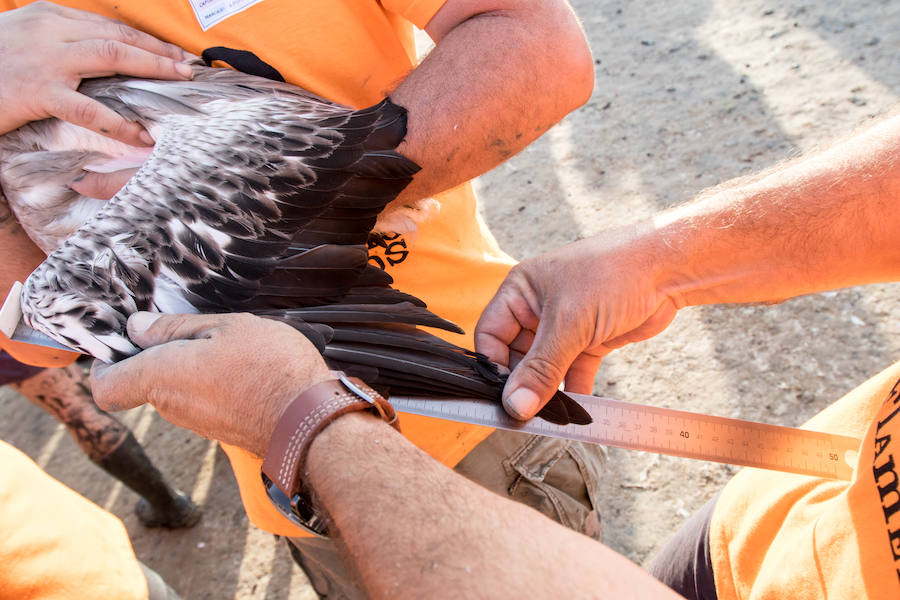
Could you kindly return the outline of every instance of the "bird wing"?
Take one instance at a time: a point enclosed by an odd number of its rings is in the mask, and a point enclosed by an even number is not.
[[[419,167],[393,150],[405,137],[405,111],[388,100],[358,112],[328,103],[285,84],[269,82],[247,85],[248,76],[219,70],[200,73],[193,82],[149,82],[112,78],[91,83],[86,91],[121,113],[144,124],[156,135],[156,146],[146,162],[119,193],[59,248],[26,281],[22,307],[29,324],[62,342],[110,362],[138,352],[124,333],[128,315],[140,309],[167,312],[210,312],[244,310],[288,322],[313,340],[329,362],[401,393],[499,398],[506,378],[484,356],[468,351],[415,328],[424,325],[461,333],[461,329],[429,312],[421,300],[392,288],[390,275],[368,264],[366,241],[379,213],[409,182]],[[586,412],[566,396],[559,394],[539,414],[556,423],[590,422]]]
[[[360,112],[330,104],[314,107],[305,95],[298,106],[295,95],[248,92],[238,103],[217,99],[202,104],[194,114],[154,115],[160,133],[151,156],[118,194],[56,251],[26,283],[23,305],[37,328],[53,336],[56,329],[74,330],[78,319],[124,334],[124,319],[135,310],[157,309],[162,311],[260,309],[266,306],[260,296],[338,298],[356,284],[356,279],[372,271],[366,266],[364,243],[379,211],[408,184],[418,167],[392,150],[405,136],[405,111],[387,100]],[[104,86],[104,97],[128,102],[135,114],[144,114],[146,107],[162,107],[165,85],[139,81],[139,85]],[[76,317],[65,318],[47,306],[53,297],[74,302],[78,297],[87,308]],[[331,232],[315,226],[306,237],[298,234],[329,209],[341,218]],[[91,341],[89,349],[68,335],[62,341],[110,361],[121,357],[121,347],[107,353]],[[402,295],[382,292],[395,303]],[[325,250],[316,242],[337,241]],[[327,254],[333,261],[316,260]],[[386,286],[384,278],[374,285]]]

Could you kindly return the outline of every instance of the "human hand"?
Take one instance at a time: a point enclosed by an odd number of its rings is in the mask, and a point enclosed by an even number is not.
[[[76,92],[82,79],[119,74],[158,79],[191,79],[191,67],[181,62],[189,56],[181,49],[121,23],[96,14],[44,2],[36,2],[22,8],[0,13],[0,76],[4,82],[0,89],[0,134],[13,130],[28,122],[51,117],[62,119],[134,146],[152,146],[153,140],[140,125],[129,121],[99,102]]]
[[[92,172],[83,172],[79,178],[69,184],[69,188],[86,197],[104,200],[109,200],[131,179],[139,168],[130,168],[106,173]]]
[[[497,363],[510,367],[512,371],[503,391],[503,403],[509,414],[520,419],[530,419],[544,406],[564,379],[566,391],[591,394],[594,377],[604,356],[616,348],[651,337],[667,327],[683,303],[660,290],[653,246],[644,242],[652,236],[645,236],[647,224],[614,230],[555,250],[523,262],[513,268],[483,313],[475,329],[475,348]]]
[[[165,419],[176,425],[192,429],[201,435],[241,447],[259,456],[264,454],[273,431],[284,409],[303,390],[330,378],[329,371],[319,353],[304,336],[286,324],[245,314],[211,315],[165,315],[141,312],[129,317],[128,332],[132,341],[143,348],[142,352],[116,364],[106,365],[96,361],[92,370],[92,392],[97,405],[106,410],[122,410],[150,402]]]

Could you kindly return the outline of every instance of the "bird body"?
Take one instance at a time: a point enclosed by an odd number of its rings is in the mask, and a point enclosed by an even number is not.
[[[489,360],[415,328],[429,326],[459,332],[457,327],[431,313],[420,300],[392,288],[390,276],[368,263],[366,242],[389,203],[407,186],[420,167],[395,151],[406,134],[406,111],[387,99],[369,108],[355,110],[324,100],[294,86],[228,70],[197,66],[192,82],[163,82],[115,77],[86,81],[79,90],[143,125],[157,141],[151,151],[132,148],[52,119],[31,124],[0,138],[0,184],[21,224],[49,256],[25,281],[21,306],[27,323],[56,340],[106,361],[116,361],[140,351],[127,337],[125,326],[129,314],[142,310],[172,313],[245,311],[286,321],[310,337],[331,364],[403,393],[439,393],[499,399],[504,379]],[[105,203],[78,195],[67,184],[86,171],[108,171],[140,165],[136,173],[112,199]],[[565,397],[547,411],[556,421],[584,420],[586,413]]]

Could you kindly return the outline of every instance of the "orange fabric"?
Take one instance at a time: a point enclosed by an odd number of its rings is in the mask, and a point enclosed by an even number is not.
[[[713,567],[719,600],[750,600],[846,598],[900,599],[900,491],[898,487],[900,440],[900,362],[858,387],[807,423],[804,427],[863,438],[853,482],[842,482],[745,468],[725,488],[714,509],[709,535]]]
[[[135,556],[127,533],[121,521],[45,473],[25,455],[5,442],[0,441],[0,529],[3,538],[0,547],[0,562],[2,569],[0,580],[0,600],[98,598],[114,598],[118,600],[147,600],[148,592],[146,580]]]
[[[0,347],[16,360],[27,365],[39,367],[52,367],[59,368],[67,366],[75,362],[81,354],[79,352],[75,352],[35,345],[13,340],[0,331]]]
[[[413,24],[423,28],[447,0],[265,0],[230,17],[203,32],[187,0],[162,0],[152,3],[129,0],[63,0],[59,3],[111,16],[198,55],[207,47],[220,46],[252,51],[290,81],[329,99],[356,107],[371,106],[389,93],[414,67],[415,55]],[[417,239],[398,238],[370,251],[393,277],[397,288],[422,298],[436,314],[452,320],[470,333],[465,336],[435,332],[442,337],[471,348],[473,344],[471,333],[480,313],[512,265],[512,259],[503,254],[477,214],[475,196],[468,183],[437,196],[442,206],[440,215],[420,229]],[[429,454],[452,467],[493,430],[487,428],[403,415],[400,420],[405,435]],[[287,521],[270,504],[260,484],[260,460],[239,449],[223,446],[233,465],[247,513],[254,525],[281,535],[299,536],[303,533]],[[29,3],[23,0],[0,0],[0,7],[11,8]]]
[[[360,108],[376,103],[400,82],[413,66],[415,55],[413,28],[403,15],[390,12],[375,0],[308,0],[304,1],[264,0],[228,18],[203,32],[188,0],[165,0],[149,3],[132,0],[58,0],[57,4],[90,11],[121,20],[132,26],[198,55],[206,48],[220,46],[251,51],[282,74],[286,80],[331,100]],[[432,17],[446,0],[423,0],[419,2],[394,1],[386,4],[413,9],[416,21]],[[1,6],[8,9],[30,4],[32,0],[3,0]]]

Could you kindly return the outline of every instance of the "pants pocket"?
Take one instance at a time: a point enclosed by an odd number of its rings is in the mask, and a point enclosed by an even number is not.
[[[458,472],[494,491],[530,506],[567,527],[599,540],[602,536],[599,511],[599,486],[606,460],[606,453],[604,447],[565,440],[498,430],[475,448],[457,467]]]

